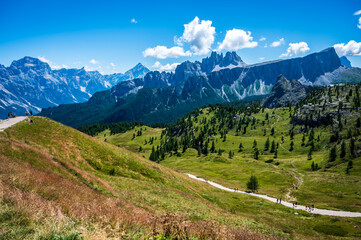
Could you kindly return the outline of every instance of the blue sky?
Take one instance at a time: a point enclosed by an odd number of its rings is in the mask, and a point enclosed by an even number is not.
[[[288,58],[306,55],[337,44],[339,53],[348,57],[354,66],[361,66],[361,47],[361,10],[361,0],[327,1],[320,0],[304,1],[190,1],[75,1],[58,1],[22,0],[18,1],[0,0],[0,64],[7,66],[14,60],[27,56],[37,57],[49,62],[54,67],[85,67],[91,70],[96,69],[103,73],[123,72],[140,62],[154,69],[173,69],[176,63],[188,60],[199,60],[209,55],[212,50],[223,51],[236,50],[243,60],[249,64],[281,58]]]

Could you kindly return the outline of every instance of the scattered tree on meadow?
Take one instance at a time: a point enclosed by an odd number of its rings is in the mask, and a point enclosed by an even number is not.
[[[259,188],[258,180],[256,176],[252,175],[247,183],[247,189],[248,189],[253,192],[256,192]]]
[[[332,162],[336,160],[337,156],[337,154],[336,147],[332,147],[329,153],[329,162]]]
[[[244,147],[243,148],[243,144],[241,143],[239,144],[239,148],[238,152],[242,152]]]

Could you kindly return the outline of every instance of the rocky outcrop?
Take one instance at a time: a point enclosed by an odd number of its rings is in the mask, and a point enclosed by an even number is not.
[[[269,96],[264,104],[264,107],[271,108],[288,106],[289,104],[294,105],[296,104],[305,98],[306,94],[306,87],[296,80],[287,80],[283,75],[279,75],[275,84],[273,87]]]
[[[352,67],[351,63],[347,58],[346,56],[342,56],[340,59],[342,65],[346,66],[347,67]]]

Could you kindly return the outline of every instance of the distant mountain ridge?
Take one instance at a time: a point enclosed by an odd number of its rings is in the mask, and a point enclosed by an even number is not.
[[[213,52],[210,57],[194,62],[187,61],[178,65],[174,73],[170,73],[154,71],[147,73],[144,77],[120,82],[109,90],[96,93],[86,103],[58,106],[60,107],[44,109],[40,114],[72,126],[77,126],[102,122],[132,121],[137,120],[147,123],[162,122],[170,122],[198,107],[210,104],[237,101],[253,96],[269,94],[280,73],[288,79],[295,79],[304,85],[328,85],[342,80],[345,74],[354,69],[342,65],[338,56],[333,48],[329,48],[320,52],[297,58],[274,61],[251,65],[247,65],[234,53],[227,53],[224,58],[221,54]],[[353,71],[352,76],[361,76],[357,71]],[[216,66],[223,66],[219,71],[214,70]],[[236,63],[243,67],[234,67]],[[71,113],[78,112],[79,114],[71,115]],[[230,65],[224,66],[228,62]]]
[[[137,77],[142,77],[150,70],[139,63],[133,68],[129,70],[124,74],[103,75],[96,71],[87,71],[83,68],[79,69],[66,69],[52,70],[48,63],[43,62],[37,58],[25,57],[15,61],[8,67],[0,65],[0,116],[6,117],[9,110],[20,115],[24,115],[27,110],[36,113],[40,112],[42,108],[63,104],[85,102],[96,92],[105,90],[110,88],[119,82]]]

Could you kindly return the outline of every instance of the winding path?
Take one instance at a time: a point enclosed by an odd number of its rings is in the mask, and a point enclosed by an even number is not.
[[[194,175],[187,173],[186,174],[191,178],[200,181],[205,182],[217,188],[221,189],[225,191],[236,193],[245,194],[265,199],[272,202],[276,203],[278,199],[265,195],[253,193],[249,193],[242,191],[238,191],[236,192],[232,189],[228,188],[216,183],[200,178],[199,178]],[[340,211],[321,209],[314,208],[311,212],[311,213],[330,216],[347,217],[361,217],[361,212],[356,212]],[[298,206],[293,207],[293,203],[282,201],[282,203],[281,204],[287,207],[296,209],[306,211],[306,207],[301,205],[296,205]]]
[[[27,119],[27,117],[14,117],[16,118],[11,118],[4,120],[0,120],[0,132],[4,131],[5,129],[10,127],[22,121]]]

